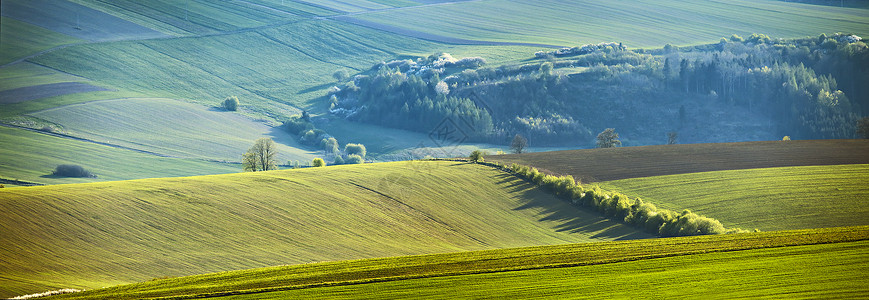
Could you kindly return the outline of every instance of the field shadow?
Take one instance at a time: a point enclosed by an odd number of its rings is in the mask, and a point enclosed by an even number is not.
[[[516,194],[521,204],[513,209],[517,211],[524,210],[535,210],[540,217],[538,221],[552,223],[555,231],[579,234],[594,238],[620,240],[654,238],[654,236],[643,232],[639,229],[623,224],[618,221],[607,218],[596,211],[587,208],[575,206],[568,202],[553,195],[530,183],[509,174],[500,174],[495,177],[498,183],[505,186],[509,192]]]
[[[313,92],[334,86],[337,84],[333,83],[329,82],[331,83],[327,83],[309,87],[305,89],[298,91],[297,94],[303,94]]]

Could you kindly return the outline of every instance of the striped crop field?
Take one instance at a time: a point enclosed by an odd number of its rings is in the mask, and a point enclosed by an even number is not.
[[[720,220],[725,226],[765,230],[778,230],[863,225],[869,225],[869,207],[865,206],[869,195],[869,165],[865,164],[843,165],[786,167],[720,171],[648,177],[609,181],[601,183],[602,187],[638,197],[664,208],[685,209]]]
[[[684,1],[669,0],[665,1],[634,0],[630,1],[571,1],[555,0],[533,1],[490,0],[459,2],[448,5],[430,6],[361,14],[353,17],[360,20],[443,37],[496,42],[517,42],[569,46],[603,42],[623,42],[629,47],[660,47],[666,44],[685,45],[715,42],[732,34],[747,35],[758,33],[785,38],[814,36],[822,32],[852,32],[860,34],[869,34],[869,9],[813,5],[770,0]]]
[[[0,251],[1,260],[0,298],[66,287],[89,289],[148,280],[156,277],[189,275],[277,265],[381,257],[652,237],[591,212],[578,209],[509,174],[483,166],[465,163],[416,161],[249,173],[0,189]]]
[[[13,19],[5,17],[0,17],[0,66],[25,57],[31,54],[57,46],[81,41],[81,40]]]
[[[230,35],[134,42],[76,45],[34,58],[34,62],[109,85],[120,90],[135,92],[157,97],[188,99],[202,104],[213,105],[230,95],[238,95],[242,106],[261,115],[292,114],[316,102],[334,82],[331,74],[340,69],[348,70],[353,74],[367,70],[378,62],[408,55],[428,55],[437,51],[453,51],[456,55],[485,56],[495,63],[529,56],[532,50],[525,47],[510,47],[504,51],[488,55],[483,52],[492,46],[449,46],[410,38],[334,21],[324,20],[302,22],[261,30]],[[249,51],[249,47],[256,47],[257,51]]]
[[[282,164],[290,160],[312,161],[316,153],[300,150],[295,137],[260,122],[255,122],[239,114],[170,99],[132,98],[97,101],[51,109],[29,114],[36,117],[61,126],[67,134],[92,140],[96,140],[175,157],[187,158],[210,159],[223,161],[240,162],[242,154],[260,137],[269,137],[279,142],[277,161]]]
[[[726,298],[741,297],[777,297],[784,294],[800,297],[860,297],[869,293],[863,271],[869,264],[869,230],[864,226],[807,230],[575,244],[373,259],[274,267],[158,280],[67,295],[58,299],[146,299],[168,297],[179,299],[207,298],[258,299],[293,298],[318,299],[471,298],[638,298],[673,296]]]
[[[101,181],[139,179],[143,178],[189,176],[195,175],[232,173],[241,171],[240,165],[227,164],[194,159],[187,159],[164,157],[82,141],[48,135],[25,130],[0,126],[0,141],[3,145],[0,149],[0,179],[15,180],[45,184],[83,183]],[[81,166],[98,176],[97,178],[72,178],[50,176],[55,167],[62,164],[72,164]]]

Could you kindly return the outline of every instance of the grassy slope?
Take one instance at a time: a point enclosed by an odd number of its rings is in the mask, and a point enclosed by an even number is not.
[[[630,228],[607,220],[594,213],[578,210],[510,175],[479,165],[450,162],[399,162],[255,173],[20,188],[0,189],[0,233],[0,253],[4,258],[0,263],[2,296],[35,292],[58,287],[97,287],[164,276],[175,276],[247,268],[321,261],[447,252],[646,237]]]
[[[562,297],[610,297],[614,295],[648,297],[649,293],[687,296],[718,291],[724,297],[770,295],[776,292],[790,292],[827,294],[834,290],[842,295],[851,292],[866,294],[865,279],[860,271],[867,265],[869,226],[857,227],[659,239],[562,245],[348,261],[274,267],[158,280],[69,295],[66,299],[135,298],[174,296],[245,294],[240,298],[396,298],[419,297],[441,298],[446,295],[458,297],[533,298],[548,295]]]
[[[783,1],[679,1],[574,1],[552,0],[525,2],[495,0],[468,2],[449,5],[424,7],[359,15],[361,19],[428,33],[458,38],[505,42],[522,42],[572,46],[581,44],[614,41],[624,42],[630,47],[659,47],[669,43],[679,45],[716,42],[720,38],[734,34],[747,35],[757,32],[779,37],[797,37],[842,31],[869,34],[869,10],[788,3]]]
[[[533,166],[551,173],[562,175],[569,174],[585,182],[613,180],[631,178],[722,170],[774,167],[846,164],[869,164],[869,140],[862,140],[812,140],[783,142],[779,141],[732,143],[669,145],[560,151],[516,154],[486,157],[486,159],[507,164],[514,163]]]
[[[368,299],[435,298],[446,296],[455,299],[499,298],[504,299],[611,299],[615,298],[636,299],[654,297],[694,298],[700,295],[706,299],[763,298],[859,298],[869,296],[864,270],[869,266],[869,241],[857,242],[703,254],[591,266],[430,278],[347,286],[317,288],[219,298],[246,299]]]
[[[257,138],[270,137],[279,142],[277,159],[281,165],[289,160],[311,161],[316,153],[300,150],[295,138],[278,129],[253,121],[238,114],[170,99],[144,99],[138,98],[101,101],[61,107],[33,113],[33,116],[64,126],[67,134],[172,156],[188,158],[213,159],[239,162],[242,153],[252,145]]]
[[[28,55],[60,45],[80,42],[81,40],[13,19],[4,17],[0,17],[0,65],[8,63],[27,56]]]
[[[152,0],[145,3],[138,1],[82,0],[72,0],[72,1],[107,13],[152,29],[173,35],[205,34],[237,30],[297,20],[302,19],[286,10],[272,9],[267,6],[254,5],[240,1],[190,1]]]
[[[215,103],[229,95],[237,95],[245,106],[259,112],[265,111],[288,114],[294,112],[284,104],[297,107],[304,107],[324,101],[316,101],[335,82],[331,75],[336,69],[347,69],[354,73],[368,69],[375,63],[404,55],[426,55],[438,51],[450,51],[454,49],[476,56],[482,54],[467,50],[471,46],[450,46],[423,41],[333,21],[305,21],[272,28],[230,35],[137,42],[128,42],[75,46],[35,58],[34,62],[115,86],[120,89],[147,93],[153,96],[171,98],[184,98],[203,103]],[[523,54],[514,47],[503,53],[497,53],[487,58],[497,61],[517,59],[519,55],[526,57],[532,52],[529,48]],[[492,47],[481,47],[480,53]],[[248,51],[256,46],[257,52]],[[316,105],[314,109],[325,109]]]
[[[850,165],[790,167],[721,171],[649,177],[602,182],[604,188],[615,190],[650,201],[661,207],[679,210],[686,209],[718,219],[727,227],[756,228],[763,230],[777,230],[862,225],[869,225],[869,208],[865,205],[869,195],[869,164]]]
[[[26,62],[4,67],[0,73],[0,91],[10,90],[23,87],[32,86],[55,83],[70,82],[88,82],[83,78],[63,73]]]
[[[156,177],[188,176],[202,174],[214,174],[240,172],[240,165],[232,165],[189,159],[167,158],[85,142],[50,136],[20,129],[14,129],[0,126],[0,178],[21,180],[49,184],[78,183],[113,180],[123,180]],[[58,178],[49,175],[58,164],[78,164],[98,175],[97,179],[85,178]]]

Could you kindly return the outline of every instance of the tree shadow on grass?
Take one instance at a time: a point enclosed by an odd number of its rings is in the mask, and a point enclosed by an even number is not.
[[[309,87],[303,90],[298,91],[297,94],[303,94],[313,92],[324,89],[334,86],[336,86],[336,83],[332,82],[334,83],[327,83]]]
[[[510,174],[500,174],[495,177],[500,185],[505,185],[509,192],[517,194],[517,198],[522,204],[513,210],[525,210],[532,209],[538,211],[537,215],[541,216],[539,221],[554,223],[553,229],[559,232],[566,232],[580,234],[594,238],[621,240],[635,239],[654,238],[654,235],[648,234],[639,229],[605,217],[597,211],[582,207],[578,207],[534,185]]]

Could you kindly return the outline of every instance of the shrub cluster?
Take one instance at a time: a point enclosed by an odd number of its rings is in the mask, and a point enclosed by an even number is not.
[[[53,171],[52,175],[56,176],[67,177],[90,178],[96,178],[97,176],[93,174],[89,171],[78,165],[71,165],[66,164],[62,165],[58,165],[54,171]]]
[[[237,97],[235,96],[231,96],[226,98],[225,99],[222,103],[223,108],[228,111],[237,111],[239,105],[239,101]]]
[[[576,47],[567,47],[548,52],[544,51],[539,51],[535,53],[535,57],[540,58],[545,58],[553,56],[556,57],[575,56],[588,54],[600,51],[627,50],[626,48],[622,43],[608,42],[610,43],[589,44]]]
[[[483,163],[508,172],[535,184],[574,204],[595,209],[609,217],[642,229],[650,233],[665,237],[746,232],[740,229],[727,229],[717,220],[696,214],[688,210],[678,213],[670,210],[657,208],[654,204],[646,202],[639,198],[632,199],[621,193],[603,190],[596,186],[584,188],[571,176],[558,176],[548,175],[535,168],[516,164],[515,163],[508,167],[495,163]]]

